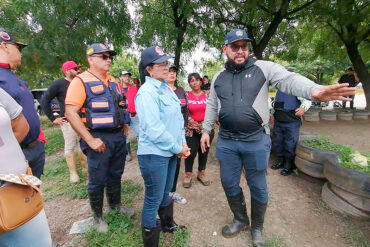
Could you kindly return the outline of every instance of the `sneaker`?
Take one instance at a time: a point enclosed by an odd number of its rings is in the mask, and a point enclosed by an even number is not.
[[[177,193],[173,192],[170,192],[169,195],[174,201],[180,204],[184,204],[187,203],[187,200],[183,197]]]

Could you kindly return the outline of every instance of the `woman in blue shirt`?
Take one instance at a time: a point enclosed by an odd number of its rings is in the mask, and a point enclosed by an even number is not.
[[[139,164],[145,185],[145,195],[142,216],[142,230],[144,246],[147,247],[158,246],[160,229],[161,227],[164,232],[172,232],[179,227],[173,220],[173,202],[169,196],[169,192],[172,188],[176,167],[177,157],[185,158],[190,155],[190,151],[186,144],[184,133],[184,121],[181,111],[180,102],[176,95],[165,80],[167,78],[169,70],[167,60],[171,58],[164,53],[161,47],[157,46],[153,46],[144,50],[141,55],[140,70],[145,76],[145,83],[141,86],[135,99],[136,111],[138,115],[140,131],[137,151]],[[158,212],[160,219],[160,224],[157,223],[156,216]]]

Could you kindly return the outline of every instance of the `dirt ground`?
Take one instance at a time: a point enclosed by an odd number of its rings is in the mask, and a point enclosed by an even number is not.
[[[296,174],[286,177],[280,176],[279,171],[275,171],[268,168],[269,205],[266,213],[264,233],[266,237],[280,236],[289,247],[340,247],[350,246],[341,235],[350,229],[361,230],[370,242],[370,223],[349,218],[332,211],[321,202],[320,195],[323,182],[301,174]],[[210,153],[207,169],[207,175],[213,183],[207,187],[200,184],[194,177],[192,186],[189,190],[182,187],[184,168],[182,164],[179,178],[177,191],[188,200],[187,204],[181,205],[175,204],[175,218],[178,223],[188,226],[191,232],[190,243],[191,247],[215,246],[224,247],[248,246],[250,242],[250,232],[246,231],[231,239],[222,238],[221,231],[222,227],[231,221],[232,215],[220,182],[219,173],[219,167],[213,148]],[[301,131],[316,132],[324,136],[330,136],[333,142],[351,145],[360,151],[370,153],[370,121],[338,121],[334,122],[322,121],[315,123],[304,122]],[[73,222],[86,218],[91,214],[87,200],[71,200],[66,196],[62,196],[46,202],[46,211],[54,240],[63,244],[74,238],[67,234]],[[123,180],[130,179],[138,183],[143,184],[137,162],[136,155],[134,160],[126,164]],[[250,213],[250,204],[249,190],[243,178],[241,184],[247,201],[248,213]],[[136,210],[140,215],[143,194],[134,206]],[[274,162],[274,157],[270,157],[270,164]]]

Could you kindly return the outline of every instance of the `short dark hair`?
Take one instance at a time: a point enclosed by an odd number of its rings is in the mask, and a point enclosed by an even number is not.
[[[350,67],[346,70],[349,71],[354,71],[352,67]]]
[[[209,79],[210,78],[206,75],[202,78],[204,79],[205,78]]]
[[[202,77],[198,74],[200,73],[190,73],[188,76],[188,84],[194,76],[195,79],[198,79],[202,81]]]

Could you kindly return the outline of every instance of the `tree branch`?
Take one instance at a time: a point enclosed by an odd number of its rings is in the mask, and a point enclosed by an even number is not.
[[[287,16],[291,15],[301,10],[306,8],[310,5],[316,1],[317,0],[313,0],[309,1],[302,5],[296,8],[289,12],[287,12],[286,16]]]
[[[152,10],[157,13],[162,15],[174,21],[175,21],[173,17],[169,15],[165,12],[161,10],[156,9],[152,7],[144,5],[145,4],[140,5],[144,8],[146,8]]]
[[[258,7],[267,13],[273,15],[274,13],[274,12],[265,7],[259,2],[257,4]]]

